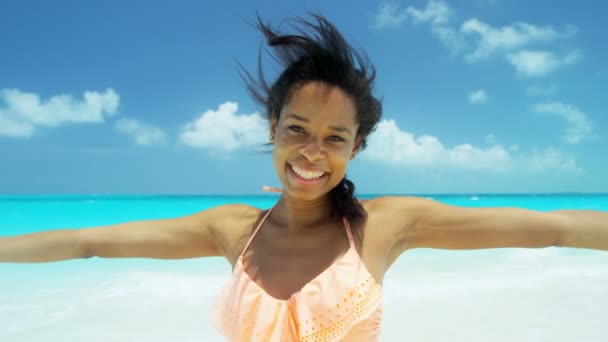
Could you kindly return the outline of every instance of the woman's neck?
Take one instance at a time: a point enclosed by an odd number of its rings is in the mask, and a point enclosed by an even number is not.
[[[298,230],[309,229],[317,227],[321,224],[333,219],[333,207],[329,195],[324,196],[313,200],[305,200],[293,198],[284,191],[273,210],[273,220],[281,226],[291,230]]]

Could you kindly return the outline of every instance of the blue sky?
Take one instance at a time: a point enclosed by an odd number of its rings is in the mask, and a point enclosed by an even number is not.
[[[426,194],[437,193],[608,192],[607,116],[608,48],[605,42],[607,4],[565,1],[441,0],[339,2],[335,1],[282,1],[280,7],[270,1],[117,1],[91,2],[69,1],[2,1],[0,12],[0,193],[101,194],[259,194],[262,185],[279,186],[269,155],[258,153],[268,134],[263,112],[248,96],[240,81],[235,60],[254,71],[262,38],[247,22],[255,18],[256,9],[265,20],[278,24],[286,17],[312,11],[326,15],[352,43],[365,49],[379,71],[375,93],[383,98],[384,117],[367,148],[349,167],[348,174],[362,193]],[[266,74],[273,78],[278,70],[265,55]]]

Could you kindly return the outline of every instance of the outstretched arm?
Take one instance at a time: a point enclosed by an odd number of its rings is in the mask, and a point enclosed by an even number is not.
[[[558,246],[595,249],[604,250],[608,250],[608,212],[595,211],[589,210],[559,210],[559,211],[550,212],[554,215],[561,217],[564,226],[562,235]]]
[[[402,250],[421,247],[451,249],[469,249],[511,247],[540,247],[557,246],[608,250],[608,212],[580,210],[563,210],[544,212],[515,208],[470,208],[453,206],[422,198],[408,197],[388,197],[383,199],[388,209],[387,213],[404,242]]]
[[[96,257],[117,258],[136,257],[170,259],[223,255],[225,251],[223,232],[231,227],[224,222],[242,210],[231,205],[214,208],[190,215],[177,218],[157,220],[137,221],[106,226],[71,230],[55,230],[19,236],[0,238],[0,262],[46,262],[80,258]]]

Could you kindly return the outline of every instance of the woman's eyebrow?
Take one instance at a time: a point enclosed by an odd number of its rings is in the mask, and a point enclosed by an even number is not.
[[[348,134],[352,136],[352,134],[349,129],[345,128],[347,127],[333,126],[329,126],[330,129],[340,132],[343,132]]]
[[[311,121],[310,120],[294,113],[290,113],[284,118],[287,119],[291,118],[293,119],[304,122],[308,123]],[[352,136],[352,134],[348,128],[340,126],[336,126],[332,125],[329,128],[336,131],[346,133]]]
[[[306,122],[310,122],[310,120],[294,113],[291,113],[286,116],[286,119],[292,118],[296,120]]]

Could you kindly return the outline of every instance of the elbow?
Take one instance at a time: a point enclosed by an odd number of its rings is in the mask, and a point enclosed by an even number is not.
[[[550,246],[561,247],[567,247],[571,245],[572,236],[569,236],[568,231],[568,225],[571,224],[569,220],[570,218],[567,214],[562,211],[555,211],[551,213],[551,219],[548,225],[553,228],[549,229],[550,233]]]
[[[89,259],[96,256],[94,244],[87,238],[88,236],[86,229],[76,231],[75,243],[76,249],[76,257],[79,259]]]
[[[553,237],[551,246],[560,247],[565,247],[568,245],[567,240],[566,233],[560,230],[556,230]]]
[[[564,245],[564,241],[562,236],[558,233],[554,234],[553,233],[551,237],[546,239],[544,243],[539,247],[563,247]]]
[[[80,254],[79,258],[82,259],[89,259],[95,256],[95,254],[90,250],[85,248],[85,250],[84,248]]]

